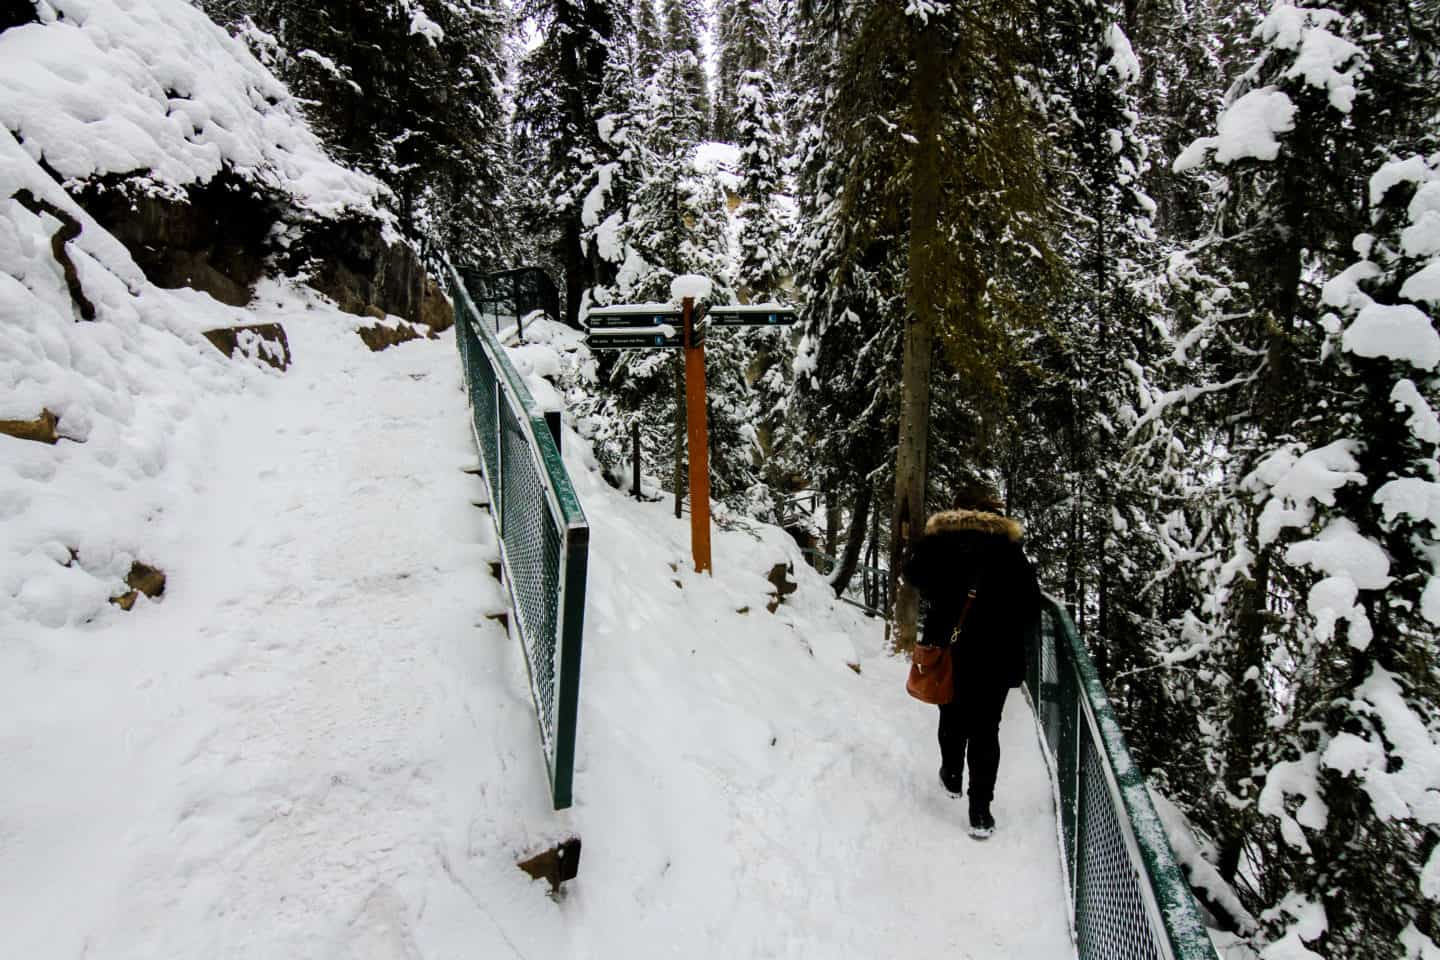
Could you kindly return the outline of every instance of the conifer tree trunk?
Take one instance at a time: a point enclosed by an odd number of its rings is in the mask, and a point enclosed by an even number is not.
[[[867,471],[861,471],[857,482],[856,495],[848,528],[844,553],[830,579],[829,584],[835,591],[837,597],[844,593],[859,563],[862,547],[865,541],[865,532],[866,522],[871,509],[872,488],[866,476]]]
[[[910,649],[917,637],[919,594],[899,577],[909,546],[922,530],[926,515],[925,500],[931,390],[931,372],[936,315],[936,253],[941,241],[938,219],[941,181],[941,91],[945,85],[943,40],[944,32],[932,26],[911,31],[915,68],[911,81],[911,130],[916,140],[912,152],[909,253],[894,508],[891,534],[892,640],[898,649]]]
[[[1235,623],[1234,663],[1229,671],[1231,677],[1240,680],[1224,735],[1225,787],[1230,797],[1248,802],[1257,795],[1260,787],[1254,776],[1261,742],[1267,733],[1262,673],[1265,660],[1265,635],[1271,571],[1269,551],[1260,550],[1250,575],[1236,588],[1240,598]],[[1217,823],[1218,868],[1227,882],[1235,882],[1240,870],[1244,845],[1252,829],[1249,815],[1239,815]]]

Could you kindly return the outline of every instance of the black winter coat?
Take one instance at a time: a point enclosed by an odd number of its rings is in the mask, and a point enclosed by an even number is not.
[[[903,567],[904,578],[918,590],[926,605],[921,642],[937,644],[948,642],[972,585],[977,594],[952,655],[957,689],[983,690],[1018,686],[1025,680],[1027,637],[1039,614],[1041,595],[1035,574],[1021,546],[1023,530],[1017,521],[986,511],[952,510],[933,514]]]

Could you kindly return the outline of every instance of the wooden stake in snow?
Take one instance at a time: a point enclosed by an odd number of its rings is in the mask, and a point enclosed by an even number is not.
[[[694,310],[695,300],[687,296],[682,302],[684,337],[687,422],[687,438],[689,450],[689,484],[691,495],[692,554],[696,572],[711,573],[710,501],[708,457],[708,429],[704,345],[695,335]]]
[[[697,303],[710,295],[710,280],[700,276],[686,275],[673,279],[670,304],[633,304],[591,308],[587,313],[587,345],[592,349],[649,349],[682,348],[684,364],[683,403],[689,460],[688,482],[691,499],[692,553],[696,571],[711,573],[710,488],[708,462],[708,434],[704,336],[707,327],[788,326],[797,322],[794,309],[776,303],[712,306],[707,312],[697,309]],[[675,484],[676,518],[680,516],[682,478],[677,461]],[[634,491],[639,495],[639,456],[637,427]]]

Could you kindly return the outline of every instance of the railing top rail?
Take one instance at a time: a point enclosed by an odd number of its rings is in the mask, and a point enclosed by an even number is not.
[[[1150,798],[1143,773],[1134,762],[1100,677],[1064,605],[1048,594],[1044,599],[1049,615],[1060,628],[1079,679],[1081,695],[1094,722],[1094,731],[1123,808],[1123,819],[1134,837],[1150,889],[1155,899],[1175,960],[1215,960],[1216,951],[1197,909],[1188,883],[1173,853],[1164,828]]]
[[[588,527],[579,499],[564,468],[560,452],[544,423],[543,413],[512,363],[494,332],[483,323],[471,324],[483,348],[500,374],[506,393],[517,409],[518,419],[526,425],[533,448],[537,452],[562,524],[573,534]],[[456,297],[468,314],[478,318],[480,315],[457,268],[447,263]]]

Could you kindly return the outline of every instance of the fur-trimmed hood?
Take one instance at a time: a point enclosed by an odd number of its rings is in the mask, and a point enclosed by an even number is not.
[[[925,535],[943,532],[973,531],[1004,537],[1013,542],[1020,542],[1023,537],[1023,526],[1016,520],[989,511],[955,509],[938,512],[930,516],[925,524]]]

